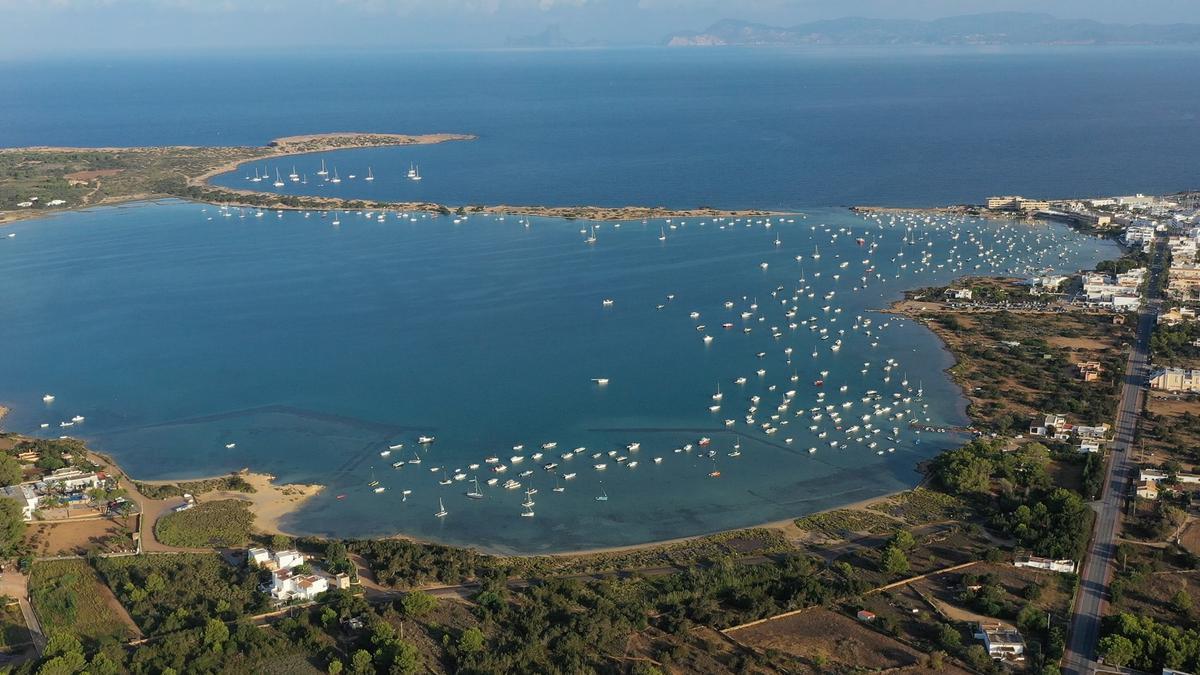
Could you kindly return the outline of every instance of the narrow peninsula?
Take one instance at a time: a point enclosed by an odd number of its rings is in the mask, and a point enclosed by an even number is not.
[[[724,210],[711,208],[675,209],[659,206],[628,206],[448,205],[431,202],[396,202],[302,195],[288,195],[215,186],[209,181],[216,176],[233,170],[245,162],[338,150],[432,144],[476,140],[475,135],[444,133],[417,135],[382,133],[338,132],[277,138],[264,146],[211,147],[207,146],[115,147],[29,147],[0,149],[0,203],[0,225],[68,209],[168,197],[240,207],[286,210],[389,210],[441,213],[501,213],[528,216],[616,221],[665,217],[738,217],[774,215],[765,210]]]

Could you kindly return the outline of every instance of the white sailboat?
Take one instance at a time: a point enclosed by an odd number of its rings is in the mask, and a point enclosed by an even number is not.
[[[325,165],[325,162],[322,158],[321,163],[321,169],[316,174],[320,176],[324,176],[329,175]]]
[[[329,182],[334,183],[339,183],[342,181],[338,175],[336,168],[334,168],[333,173],[333,177],[329,179]]]
[[[407,172],[407,177],[411,179],[416,175],[416,168],[414,164],[410,162],[410,167]]]
[[[368,181],[372,181],[375,179],[374,178],[371,167],[368,168],[368,173],[364,180]]]
[[[601,486],[601,490],[602,494],[594,499],[599,502],[606,502],[609,498],[607,494],[602,485]]]
[[[420,174],[418,166],[414,166],[410,179],[414,181],[421,181],[422,177]]]
[[[479,485],[478,478],[474,476],[473,481],[474,486],[472,490],[464,494],[468,497],[474,499],[482,499],[484,495],[481,491]]]
[[[445,517],[448,513],[444,506],[442,498],[439,498],[439,510],[434,515],[439,518]]]

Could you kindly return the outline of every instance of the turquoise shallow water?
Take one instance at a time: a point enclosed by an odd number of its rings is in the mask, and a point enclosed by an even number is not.
[[[502,551],[536,552],[612,546],[702,533],[789,517],[913,485],[916,463],[961,440],[948,434],[914,433],[906,424],[914,416],[937,426],[964,423],[961,397],[942,371],[951,360],[927,329],[875,312],[909,287],[944,282],[963,273],[1027,272],[1036,268],[1079,269],[1116,253],[1113,245],[1047,225],[869,221],[841,209],[819,209],[773,225],[693,220],[602,225],[589,246],[578,222],[543,219],[389,217],[383,222],[356,213],[331,216],[245,212],[223,217],[215,207],[178,201],[75,212],[11,227],[15,237],[1,239],[0,400],[14,409],[5,425],[24,432],[79,435],[112,454],[137,478],[194,478],[246,467],[330,488],[284,523],[294,531],[349,536],[405,534]],[[523,491],[484,486],[484,500],[466,499],[467,482],[441,486],[432,466],[536,486],[534,518],[521,518]],[[881,434],[844,432],[877,404],[913,412],[900,421],[872,417]],[[578,476],[556,494],[554,476],[539,465],[552,461]],[[711,436],[713,457],[673,449]],[[743,420],[754,395],[761,396],[754,428]],[[511,467],[502,476],[487,471],[489,454]],[[551,440],[559,446],[538,462],[530,456]],[[708,410],[718,382],[724,395],[717,413]],[[579,445],[589,451],[569,461],[557,456]],[[776,412],[788,389],[797,391],[787,411]],[[416,452],[423,464],[391,468]],[[415,443],[422,433],[437,436],[426,450]],[[73,414],[86,416],[82,424],[60,428]],[[398,442],[406,446],[385,458],[378,453]],[[374,478],[388,490],[378,495],[367,484]],[[825,405],[844,416],[838,430]],[[436,519],[439,496],[450,514]],[[772,413],[778,432],[763,433]]]

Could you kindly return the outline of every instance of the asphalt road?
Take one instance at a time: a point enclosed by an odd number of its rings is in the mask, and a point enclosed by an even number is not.
[[[1094,507],[1098,514],[1081,572],[1080,586],[1074,608],[1066,653],[1064,658],[1065,672],[1071,675],[1092,675],[1097,670],[1096,653],[1101,620],[1107,607],[1107,590],[1112,571],[1123,506],[1129,494],[1129,483],[1134,465],[1130,453],[1145,390],[1144,385],[1149,369],[1149,341],[1156,321],[1157,302],[1147,302],[1139,314],[1136,338],[1127,364],[1116,421],[1114,441],[1110,446],[1110,459],[1101,500]],[[1161,251],[1157,251],[1149,285],[1152,289],[1160,271]]]

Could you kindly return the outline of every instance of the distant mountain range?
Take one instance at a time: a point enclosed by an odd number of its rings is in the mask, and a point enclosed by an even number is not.
[[[1133,25],[1108,24],[1090,20],[1064,19],[1041,13],[1001,12],[951,17],[929,21],[884,19],[850,18],[812,22],[789,27],[779,27],[727,19],[717,22],[704,31],[675,33],[666,37],[663,43],[672,46],[775,45],[1015,45],[1053,44],[1070,45],[1161,44],[1200,44],[1200,24]]]

